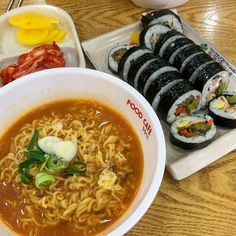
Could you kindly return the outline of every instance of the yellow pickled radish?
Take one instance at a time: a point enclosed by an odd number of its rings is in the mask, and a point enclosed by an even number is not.
[[[27,46],[31,46],[39,44],[45,42],[46,39],[48,35],[48,31],[47,29],[41,30],[23,30],[21,29],[17,31],[17,40],[22,44]]]
[[[139,40],[140,32],[138,31],[134,31],[131,36],[131,44],[134,44],[139,45],[140,44]]]
[[[66,31],[58,28],[58,26],[60,22],[58,19],[43,14],[30,12],[28,12],[23,14],[9,17],[9,23],[14,26],[18,28],[17,35],[17,40],[22,44],[28,46],[32,46],[41,44],[45,43],[60,42],[65,38],[66,32]]]
[[[50,29],[55,28],[58,23],[59,25],[59,20],[58,20],[55,18],[47,16],[42,14],[36,13],[29,13],[31,12],[20,15],[12,16],[11,15],[8,20],[11,25],[15,26],[20,29],[30,30],[43,29]]]
[[[50,30],[45,42],[48,43],[52,43],[53,41],[59,43],[59,42],[63,41],[64,37],[65,39],[66,31],[64,30],[59,29],[55,28],[57,29]]]
[[[51,43],[56,40],[54,39],[58,36],[57,35],[61,34],[60,33],[60,29],[56,28],[55,29],[49,30],[49,32],[47,38],[45,39],[45,43]]]
[[[58,43],[63,41],[66,35],[66,31],[64,30],[60,30],[59,34],[55,37],[53,41],[57,42]]]

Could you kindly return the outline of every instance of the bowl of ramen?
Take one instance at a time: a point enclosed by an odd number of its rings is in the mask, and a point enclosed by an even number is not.
[[[119,79],[107,74],[93,70],[78,68],[62,68],[47,70],[33,73],[11,83],[0,89],[0,195],[0,217],[1,221],[0,236],[15,235],[29,236],[56,235],[84,236],[89,235],[123,235],[136,224],[145,213],[155,197],[160,185],[163,175],[165,163],[165,143],[162,128],[156,115],[146,100],[133,88]]]

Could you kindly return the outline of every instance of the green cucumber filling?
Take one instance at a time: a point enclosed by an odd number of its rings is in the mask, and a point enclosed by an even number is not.
[[[213,120],[212,119],[208,119],[210,120],[202,121],[202,120],[198,122],[195,121],[189,122],[185,125],[177,127],[178,133],[181,136],[190,137],[205,136],[206,134],[211,128],[213,124]],[[187,121],[183,121],[181,123],[185,122]]]
[[[177,106],[175,114],[177,116],[182,116],[186,115],[191,114],[196,111],[197,108],[200,101],[200,96],[195,96],[191,95],[191,96],[187,98],[187,99]]]
[[[226,95],[225,97],[230,105],[235,105],[236,103],[236,95],[231,95],[233,96],[230,95]]]

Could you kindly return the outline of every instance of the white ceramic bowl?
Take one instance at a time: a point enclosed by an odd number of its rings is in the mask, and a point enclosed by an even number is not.
[[[189,0],[131,0],[132,2],[138,6],[146,8],[161,9],[168,8],[172,8],[177,7],[187,2]]]
[[[108,229],[101,234],[103,235],[116,236],[123,235],[134,226],[147,210],[155,197],[161,183],[164,171],[166,154],[164,136],[159,120],[151,107],[145,99],[134,89],[126,83],[116,77],[100,72],[93,70],[78,68],[62,68],[60,69],[54,69],[46,70],[31,74],[21,78],[11,83],[0,89],[0,134],[6,129],[6,125],[15,121],[15,119],[33,107],[49,101],[74,97],[93,98],[98,100],[104,104],[111,106],[124,115],[133,126],[139,136],[142,146],[144,154],[144,173],[140,188],[132,204],[122,217]],[[11,235],[3,225],[0,229],[0,235],[2,236]]]

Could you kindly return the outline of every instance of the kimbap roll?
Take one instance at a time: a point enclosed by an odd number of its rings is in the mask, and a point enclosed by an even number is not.
[[[204,52],[200,47],[194,44],[190,44],[188,47],[184,47],[175,57],[173,64],[177,69],[181,70],[181,68],[183,69],[185,64],[187,64],[187,62],[191,60],[194,56]]]
[[[186,63],[182,71],[182,75],[183,75],[185,79],[191,81],[191,76],[195,73],[193,72],[198,72],[198,68],[205,64],[206,63],[213,61],[212,57],[211,57],[206,53],[200,53],[194,57]]]
[[[178,119],[171,125],[170,134],[170,140],[172,144],[181,148],[186,149],[197,149],[202,148],[206,146],[211,142],[214,137],[216,133],[216,128],[214,124],[213,120],[210,116],[206,115],[192,115],[188,116],[182,117]]]
[[[169,26],[170,28],[178,31],[182,33],[183,33],[183,27],[181,21],[181,20],[178,15],[175,14],[175,13],[168,9],[164,9],[157,11],[153,11],[149,13],[146,13],[142,14],[141,18],[141,22],[143,25],[145,27],[149,25],[157,24],[161,24]]]
[[[179,117],[188,115],[193,113],[199,110],[200,108],[201,93],[193,88],[189,83],[184,80],[176,84],[168,90],[162,98],[160,102],[159,106],[157,110],[157,114],[160,114],[163,118],[165,120],[170,124]]]
[[[211,78],[220,72],[224,72],[225,70],[218,62],[212,61],[211,62],[207,64],[196,74],[194,78],[192,78],[191,82],[195,88],[201,91],[202,91],[203,88],[206,82]]]
[[[151,103],[154,110],[156,111],[158,106],[161,99],[168,90],[172,87],[179,82],[183,80],[179,72],[173,69],[165,69],[165,71],[156,78],[151,81],[150,80],[149,86],[145,86],[148,88],[144,91],[145,98]]]
[[[129,72],[131,65],[131,63],[132,61],[137,59],[143,55],[147,53],[153,52],[152,51],[144,47],[140,46],[133,46],[125,52],[125,53],[122,57],[119,63],[118,68],[118,72],[120,77],[126,81],[127,81],[128,72]]]
[[[167,32],[161,35],[158,41],[155,46],[154,51],[154,53],[159,54],[162,58],[164,53],[167,46],[177,39],[181,38],[185,38],[185,36],[179,32],[175,30],[170,30],[172,31],[167,31]]]
[[[129,71],[127,77],[127,82],[132,86],[134,86],[134,81],[137,74],[138,74],[141,68],[141,72],[142,70],[143,65],[147,65],[150,60],[155,60],[156,56],[151,52],[149,52],[144,54],[135,60],[132,60],[131,63]],[[144,67],[145,69],[145,66]]]
[[[129,45],[118,45],[110,50],[108,57],[108,67],[111,71],[112,73],[117,74],[118,74],[118,65],[122,57],[127,51],[127,50],[133,46]]]
[[[135,73],[133,78],[129,78],[129,81],[130,85],[131,85],[136,88],[137,88],[138,81],[140,76],[146,68],[147,67],[153,62],[156,61],[156,58],[152,58],[148,60],[141,65],[140,68],[136,68],[138,69]],[[130,70],[131,72],[131,67]]]
[[[152,50],[154,50],[155,46],[159,39],[162,34],[167,33],[165,32],[172,30],[167,26],[159,24],[155,24],[157,25],[152,25],[147,27],[142,30],[139,37],[139,41],[141,45],[146,47]]]
[[[209,108],[209,112],[210,114],[213,118],[216,124],[223,127],[234,128],[236,128],[236,93],[227,93],[229,94],[224,94],[222,95],[210,102]]]
[[[182,38],[178,38],[173,41],[166,47],[164,52],[162,58],[169,61],[172,65],[176,55],[186,46],[192,45],[195,43],[192,40],[185,37],[180,37]]]
[[[173,61],[173,65],[178,68],[183,77],[187,80],[192,84],[194,88],[202,92],[201,101],[201,105],[203,109],[208,105],[211,100],[220,95],[227,89],[229,83],[229,79],[228,72],[217,62],[215,62],[213,58],[202,50],[199,46],[192,44],[183,48],[175,57]]]
[[[149,79],[150,77],[157,76],[160,70],[165,67],[168,67],[169,70],[170,68],[169,64],[161,59],[156,59],[147,66],[142,72],[139,77],[137,81],[135,81],[134,86],[139,92],[143,94],[143,91],[146,83]]]
[[[206,107],[209,103],[211,101],[218,96],[219,96],[225,92],[228,87],[229,81],[230,81],[229,74],[227,71],[221,71],[207,81],[204,85],[202,90],[201,105],[202,108]]]

